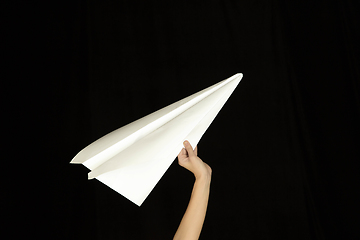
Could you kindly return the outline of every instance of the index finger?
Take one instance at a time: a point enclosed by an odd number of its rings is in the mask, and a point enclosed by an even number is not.
[[[183,141],[185,142],[183,143],[186,150],[187,150],[189,157],[192,156],[196,156],[196,154],[195,154],[193,149],[189,141],[185,140],[187,141]]]

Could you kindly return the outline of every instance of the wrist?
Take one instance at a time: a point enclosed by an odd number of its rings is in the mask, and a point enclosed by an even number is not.
[[[211,174],[209,173],[203,173],[205,174],[201,174],[195,175],[195,181],[197,182],[206,183],[210,183],[211,181]]]

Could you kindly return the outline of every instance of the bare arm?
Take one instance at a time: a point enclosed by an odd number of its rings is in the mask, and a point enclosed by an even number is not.
[[[183,217],[176,233],[173,240],[196,240],[199,238],[203,224],[205,218],[209,195],[212,169],[197,156],[197,146],[193,151],[192,147],[188,141],[185,141],[184,144],[185,148],[179,153],[178,158],[179,164],[193,173],[196,179],[193,188],[189,204]]]

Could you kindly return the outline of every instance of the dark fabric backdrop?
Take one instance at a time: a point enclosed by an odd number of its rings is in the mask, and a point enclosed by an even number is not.
[[[3,5],[3,38],[9,40],[3,46],[5,86],[2,90],[5,123],[4,132],[9,135],[9,145],[5,145],[3,193],[2,202],[6,229],[18,228],[10,232],[15,235],[38,236],[47,239],[172,239],[188,203],[194,179],[191,174],[174,162],[140,208],[96,180],[87,181],[87,169],[80,165],[69,165],[70,161],[82,148],[109,132],[239,72],[244,73],[244,78],[212,124],[199,144],[199,156],[213,168],[213,175],[209,207],[200,239],[359,239],[359,158],[360,154],[359,45],[359,1],[255,1],[79,1],[22,2]]]

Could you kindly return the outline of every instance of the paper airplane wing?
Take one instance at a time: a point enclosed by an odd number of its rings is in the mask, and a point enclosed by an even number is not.
[[[229,78],[190,96],[157,111],[114,131],[97,140],[78,153],[70,163],[81,163],[91,170],[89,174],[89,179],[95,178],[124,196],[139,206],[141,205],[171,164],[183,147],[182,142],[187,139],[193,146],[197,145],[202,136],[241,80],[243,74],[237,74]]]

